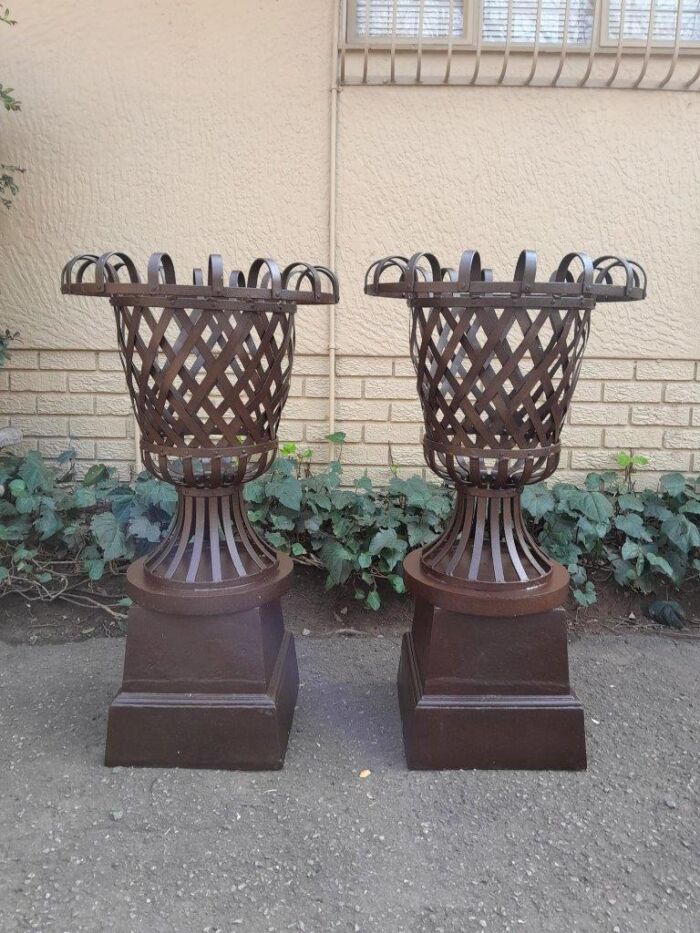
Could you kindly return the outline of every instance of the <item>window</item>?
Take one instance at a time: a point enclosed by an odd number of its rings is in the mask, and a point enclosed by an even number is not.
[[[677,30],[682,43],[700,42],[700,0],[625,0],[609,0],[607,11],[607,34],[601,41],[618,43],[622,24],[623,42],[646,43],[651,25],[652,42],[664,44],[675,41]]]
[[[396,38],[416,40],[419,36],[429,39],[439,39],[464,36],[464,3],[458,0],[393,0],[356,0],[355,9],[355,31],[358,38]]]
[[[455,44],[474,45],[473,37],[479,37],[481,47],[501,46],[509,40],[511,44],[531,46],[537,43],[544,46],[561,45],[565,37],[567,46],[590,48],[598,34],[600,46],[618,45],[622,28],[622,44],[632,46],[648,43],[650,30],[652,45],[689,44],[700,43],[700,0],[349,0],[348,38],[352,41],[376,44],[383,42],[414,43],[419,40],[430,44],[451,42]]]

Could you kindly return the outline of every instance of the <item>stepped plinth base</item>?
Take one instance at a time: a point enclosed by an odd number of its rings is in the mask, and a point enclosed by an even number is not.
[[[516,616],[490,616],[468,613],[469,600],[465,598],[462,611],[442,608],[417,595],[412,631],[404,636],[398,679],[399,696],[406,756],[409,769],[586,769],[586,757],[583,709],[570,688],[565,614],[562,608]],[[410,566],[405,568],[408,588],[413,591]]]
[[[129,612],[123,686],[110,707],[105,761],[107,765],[261,770],[282,768],[298,690],[298,673],[293,636],[284,630],[280,600],[271,600],[259,606],[212,616],[175,615],[134,606]]]

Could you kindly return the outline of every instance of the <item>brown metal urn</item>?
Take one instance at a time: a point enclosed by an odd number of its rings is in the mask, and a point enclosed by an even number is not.
[[[606,255],[594,261],[580,252],[566,255],[548,282],[537,281],[535,252],[522,251],[512,281],[495,281],[490,270],[483,269],[478,251],[463,252],[457,270],[443,268],[431,253],[387,257],[370,266],[364,289],[370,295],[407,299],[411,314],[410,347],[425,424],[424,451],[429,468],[456,487],[454,512],[443,534],[433,543],[408,555],[404,563],[406,583],[416,602],[412,632],[404,637],[398,681],[406,754],[410,768],[586,768],[583,711],[570,687],[564,610],[569,578],[566,569],[545,555],[529,532],[522,515],[520,498],[523,487],[551,477],[559,463],[563,423],[576,386],[595,303],[644,299],[647,279],[638,263]]]
[[[282,767],[298,689],[298,673],[293,638],[284,628],[279,598],[290,588],[291,559],[267,545],[250,526],[242,494],[243,485],[267,471],[277,452],[277,428],[289,391],[294,349],[294,318],[297,305],[336,303],[339,294],[335,277],[327,268],[296,262],[281,271],[272,259],[256,259],[247,274],[233,270],[225,282],[221,256],[210,255],[207,276],[195,268],[191,284],[177,284],[172,259],[163,252],[151,256],[143,283],[133,262],[123,253],[75,256],[63,269],[62,292],[107,297],[115,309],[119,347],[141,439],[142,462],[153,475],[177,487],[178,511],[164,540],[149,555],[134,562],[127,571],[127,590],[134,602],[129,614],[123,684],[109,711],[105,764],[260,769]]]

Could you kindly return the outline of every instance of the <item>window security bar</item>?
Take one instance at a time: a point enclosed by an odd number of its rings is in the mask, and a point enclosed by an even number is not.
[[[338,64],[340,85],[406,85],[610,87],[662,90],[700,90],[700,0],[342,0],[342,9]]]

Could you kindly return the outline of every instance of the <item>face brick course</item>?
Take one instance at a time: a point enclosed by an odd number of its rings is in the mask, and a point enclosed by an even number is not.
[[[700,466],[700,374],[693,360],[621,360],[585,358],[580,381],[562,436],[563,452],[557,479],[581,480],[587,471],[614,468],[618,451],[642,453],[651,458],[648,467],[641,469],[642,482],[654,483],[665,470],[698,470]],[[73,445],[84,468],[96,458],[116,466],[125,477],[135,468],[134,422],[118,352],[39,350],[24,348],[13,351],[5,371],[0,374],[0,414],[4,423],[19,426],[24,435],[23,449],[38,449],[50,458]],[[427,477],[421,446],[423,423],[412,364],[407,356],[368,357],[340,355],[336,358],[335,429],[347,433],[342,459],[347,483],[366,473],[376,482],[387,482],[393,473],[406,476],[414,472]],[[280,441],[293,441],[313,451],[313,462],[321,466],[327,459],[329,377],[327,356],[300,354],[295,359],[293,384],[279,433]]]

